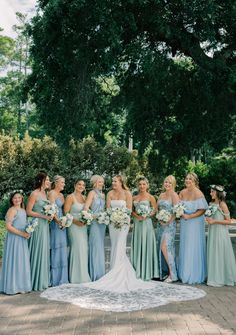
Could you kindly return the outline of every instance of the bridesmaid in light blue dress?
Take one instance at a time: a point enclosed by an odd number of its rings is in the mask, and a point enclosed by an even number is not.
[[[28,200],[27,209],[27,215],[29,216],[38,218],[38,225],[36,228],[29,241],[30,260],[31,274],[32,286],[32,290],[41,291],[47,288],[50,284],[50,252],[49,229],[49,223],[52,219],[52,216],[46,215],[45,216],[43,208],[47,203],[47,198],[45,190],[50,187],[50,182],[49,178],[45,172],[40,172],[36,177],[36,188],[31,194]]]
[[[66,228],[62,230],[59,226],[60,222],[60,219],[63,215],[64,197],[62,193],[65,186],[65,180],[63,176],[55,175],[52,185],[52,189],[49,193],[48,197],[51,203],[55,203],[58,208],[58,213],[50,223],[50,247],[51,251],[50,255],[51,281],[51,286],[56,286],[68,283],[68,264],[67,241],[67,235]]]
[[[183,283],[193,284],[202,283],[206,280],[207,273],[206,262],[206,250],[205,227],[205,222],[204,213],[208,206],[208,205],[203,194],[198,187],[198,176],[194,173],[188,173],[185,179],[185,184],[186,188],[180,192],[180,198],[184,205],[186,210],[181,219],[180,224],[180,237],[179,258],[178,271],[179,277]]]
[[[79,178],[75,183],[75,188],[73,193],[67,196],[64,208],[66,213],[70,212],[73,217],[73,224],[68,228],[69,248],[70,246],[69,259],[69,279],[70,283],[77,284],[89,282],[91,281],[89,276],[88,269],[88,240],[87,225],[85,225],[79,221],[79,213],[83,210],[85,199],[82,194],[85,189],[85,182]]]
[[[170,283],[178,280],[175,259],[175,242],[176,226],[176,222],[173,214],[170,221],[166,223],[159,222],[157,232],[158,247],[159,257],[160,275],[160,279],[164,279],[164,274],[165,270],[168,274],[168,277],[163,281]],[[165,178],[163,185],[165,192],[161,193],[158,199],[157,207],[158,205],[158,211],[163,209],[171,213],[173,212],[173,206],[179,202],[179,198],[176,192],[174,191],[176,186],[176,180],[174,176],[170,175]]]
[[[18,293],[24,293],[32,290],[30,270],[29,250],[27,240],[31,236],[25,231],[27,224],[27,219],[25,210],[22,208],[23,202],[23,198],[22,194],[16,191],[10,197],[10,203],[12,206],[8,211],[6,215],[6,224],[7,234],[4,247],[4,252],[2,266],[2,270],[0,278],[0,292],[11,295]]]
[[[89,240],[89,271],[90,277],[92,281],[98,280],[100,278],[105,275],[105,254],[104,247],[105,231],[106,227],[105,224],[100,224],[94,219],[90,227]],[[89,192],[84,208],[86,211],[90,208],[93,214],[97,214],[104,211],[105,203],[105,197],[102,191],[104,185],[104,181],[103,177],[97,175],[91,176],[91,183],[93,186],[93,190]]]

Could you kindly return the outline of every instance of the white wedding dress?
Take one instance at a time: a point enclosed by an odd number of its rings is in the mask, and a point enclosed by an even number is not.
[[[83,284],[67,284],[56,287],[50,288],[42,293],[41,297],[53,300],[68,302],[79,306],[85,308],[119,312],[131,311],[151,308],[167,304],[171,302],[178,301],[194,300],[206,296],[204,291],[193,287],[152,281],[146,282],[136,278],[136,274],[126,254],[126,244],[129,226],[125,224],[121,229],[117,229],[111,224],[109,228],[111,243],[111,270],[105,275],[97,281]],[[123,200],[111,200],[111,207],[125,207],[127,203]]]

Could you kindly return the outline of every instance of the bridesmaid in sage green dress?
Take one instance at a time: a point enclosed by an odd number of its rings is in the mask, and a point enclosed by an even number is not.
[[[149,186],[148,180],[144,177],[140,177],[138,181],[138,185],[139,191],[138,195],[134,196],[133,199],[134,209],[132,213],[134,220],[134,228],[132,236],[131,249],[131,262],[136,272],[136,277],[146,281],[159,277],[158,262],[158,258],[156,246],[156,241],[154,229],[151,217],[155,215],[156,208],[157,206],[155,198],[147,191]],[[144,214],[146,210],[147,214]]]
[[[85,184],[83,180],[79,179],[75,182],[74,188],[74,192],[67,196],[64,207],[65,214],[69,212],[73,215],[73,224],[67,229],[70,249],[69,256],[69,279],[70,283],[77,284],[88,282],[90,281],[88,270],[88,241],[87,226],[78,220],[79,214],[83,209],[85,201],[84,197],[82,194],[85,189]]]
[[[53,218],[52,216],[48,216],[43,214],[43,208],[47,202],[47,198],[45,190],[50,187],[50,181],[48,175],[44,172],[40,172],[36,177],[36,181],[35,190],[31,194],[28,200],[27,209],[26,209],[28,216],[34,217],[38,218],[38,225],[36,228],[29,241],[30,260],[31,274],[32,286],[32,290],[41,291],[47,288],[50,284],[50,255],[49,232],[49,223]]]
[[[209,225],[208,233],[207,254],[207,262],[208,274],[207,285],[211,286],[220,287],[225,285],[232,286],[236,285],[236,264],[235,257],[231,241],[228,230],[228,225],[231,223],[229,211],[226,202],[225,204],[224,188],[220,185],[211,185],[211,190],[210,194],[213,202],[209,205],[212,207],[212,216],[205,218]]]

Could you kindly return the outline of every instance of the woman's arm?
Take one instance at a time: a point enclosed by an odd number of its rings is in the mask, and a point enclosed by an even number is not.
[[[150,213],[150,217],[153,217],[155,214],[157,210],[157,202],[154,196],[150,195],[150,200],[151,206],[153,209],[154,210]]]
[[[84,209],[86,211],[90,208],[93,201],[94,199],[95,193],[92,189],[92,191],[90,191],[87,198],[85,202]]]
[[[29,197],[27,205],[26,210],[28,216],[33,217],[44,219],[49,221],[53,218],[50,216],[49,216],[36,212],[32,210],[34,205],[36,201],[36,195],[33,191]]]
[[[183,213],[182,218],[186,220],[199,217],[203,215],[204,214],[206,210],[204,209],[198,209],[197,211],[191,214],[184,214]]]
[[[126,191],[126,207],[132,211],[132,194],[128,191]]]
[[[109,191],[107,195],[106,207],[109,208],[111,207],[111,191]]]
[[[18,211],[14,208],[10,208],[7,213],[6,216],[6,229],[10,232],[17,235],[27,239],[30,238],[30,234],[24,231],[21,231],[14,227],[13,227],[12,223],[15,216],[17,212]]]

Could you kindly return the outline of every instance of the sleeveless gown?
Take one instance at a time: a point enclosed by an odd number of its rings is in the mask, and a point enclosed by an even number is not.
[[[77,226],[76,224],[72,224],[68,229],[68,235],[70,251],[69,254],[69,281],[74,284],[78,284],[90,281],[88,270],[88,243],[87,226]],[[72,214],[74,218],[77,218],[79,213],[83,208],[84,205],[75,200],[71,207],[70,213]]]
[[[47,288],[50,284],[50,253],[49,230],[49,224],[47,220],[40,218],[38,220],[38,225],[36,228],[29,241],[30,261],[31,271],[32,289],[36,291],[41,291]],[[33,211],[37,212],[42,214],[45,203],[43,199],[39,198],[34,204]]]
[[[134,229],[132,234],[131,251],[131,261],[134,268],[136,272],[136,277],[147,281],[159,277],[158,262],[158,258],[156,244],[156,239],[152,221],[151,217],[141,221],[134,218]],[[144,201],[134,202],[135,208],[138,208],[142,203],[150,207],[150,202],[147,200],[142,200]]]
[[[160,278],[163,279],[163,274],[164,270],[168,275],[170,267],[170,273],[172,281],[176,281],[178,280],[175,260],[175,240],[176,228],[176,224],[175,220],[174,220],[167,225],[163,225],[159,224],[158,227],[158,239],[157,237],[158,243],[159,262],[160,268]],[[170,212],[172,212],[172,204],[170,201],[161,199],[159,202],[159,210],[164,209]],[[161,249],[161,245],[164,241],[166,242],[166,246],[168,262],[167,264]],[[169,269],[168,266],[169,263]]]
[[[2,270],[0,280],[0,292],[8,294],[14,294],[22,292],[29,292],[32,290],[30,270],[30,265],[28,243],[27,239],[13,233],[7,231],[7,234],[4,246],[4,252],[2,264]],[[16,214],[11,225],[19,230],[24,231],[27,225],[27,219],[25,210],[22,209],[18,209]]]
[[[226,285],[232,286],[236,285],[236,262],[231,240],[229,235],[228,226],[223,224],[210,224],[208,230],[207,253],[208,277],[207,281],[207,285],[212,286],[218,287]],[[218,208],[212,218],[220,221],[224,220],[224,215],[221,209],[218,204],[214,204]]]
[[[50,243],[51,253],[50,257],[51,261],[51,282],[52,286],[55,286],[63,284],[68,283],[68,268],[67,245],[67,236],[66,229],[63,230],[59,228],[59,226],[54,220],[50,224]],[[59,197],[55,201],[59,211],[58,215],[59,219],[63,214],[63,203]]]
[[[105,232],[106,228],[105,224],[100,224],[94,219],[90,227],[89,236],[89,272],[91,280],[93,281],[97,280],[102,277],[105,273],[105,253],[104,246]],[[100,212],[104,211],[105,201],[101,194],[98,190],[94,189],[96,195],[93,201],[91,206],[91,210],[93,214],[97,214]]]
[[[192,284],[201,283],[205,281],[207,275],[206,262],[206,249],[205,226],[205,219],[203,214],[201,216],[194,218],[186,220],[182,219],[180,221],[180,239],[179,254],[178,273],[180,280],[184,283]],[[208,205],[205,198],[200,198],[193,201],[182,201],[186,209],[186,214],[191,214],[195,212],[199,209],[207,209]]]
[[[107,311],[121,312],[145,309],[167,304],[173,301],[177,301],[197,299],[204,296],[205,292],[196,288],[157,282],[146,282],[136,278],[136,274],[126,254],[126,241],[129,229],[129,225],[124,225],[121,229],[117,229],[110,225],[111,249],[111,263],[112,267],[109,272],[97,281],[78,285],[74,284],[64,285],[54,288],[48,289],[40,295],[46,299],[68,302],[77,305],[83,308],[104,310]],[[111,202],[111,206],[118,207],[123,207],[127,205],[124,200],[116,200]]]

